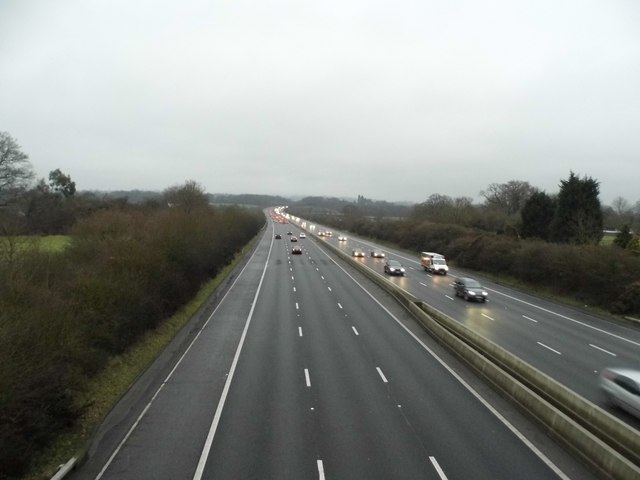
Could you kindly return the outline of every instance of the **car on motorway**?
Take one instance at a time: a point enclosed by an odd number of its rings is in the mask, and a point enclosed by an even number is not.
[[[604,392],[609,403],[620,408],[640,419],[640,371],[631,369],[619,368],[605,368],[600,371],[599,379],[600,387]]]
[[[300,239],[304,239],[306,238],[306,234],[304,233],[300,233],[299,237]]]
[[[455,294],[457,296],[463,297],[466,301],[476,300],[474,301],[486,302],[488,297],[488,293],[484,287],[475,279],[464,277],[460,277],[455,280],[453,285]]]
[[[295,236],[291,236],[290,241],[293,242],[297,242],[298,240],[299,239]]]
[[[339,236],[338,239],[338,241],[343,242],[347,241],[347,237],[345,236]]]
[[[321,230],[319,231],[318,232],[318,236],[323,237],[326,235],[326,232],[322,230]]]
[[[299,246],[294,246],[291,251],[292,254],[302,254],[302,248]]]
[[[384,267],[384,272],[390,275],[396,275],[405,276],[405,269],[399,261],[393,260],[386,260]]]
[[[373,250],[370,252],[370,256],[374,258],[385,258],[385,253],[379,250]]]
[[[282,239],[281,234],[275,234],[275,239],[281,239],[281,237]]]
[[[325,236],[332,237],[333,233],[332,231],[326,231],[325,234]]]
[[[352,256],[355,257],[365,257],[365,252],[359,249],[353,249],[352,252]]]
[[[289,235],[293,235],[294,234],[290,231],[288,231],[287,234],[287,235],[291,236]]]

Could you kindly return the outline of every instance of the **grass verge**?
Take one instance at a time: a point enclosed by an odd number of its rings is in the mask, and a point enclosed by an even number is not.
[[[15,244],[19,250],[36,249],[46,252],[59,252],[65,249],[70,242],[71,237],[66,235],[48,235],[46,236],[28,236],[6,237],[0,237],[0,241],[3,240],[6,242],[15,242]]]
[[[33,465],[25,480],[37,480],[50,479],[60,467],[73,457],[78,455],[87,447],[92,435],[105,417],[140,375],[145,371],[176,335],[202,307],[223,281],[253,248],[259,238],[255,236],[234,258],[217,276],[205,284],[191,301],[178,312],[154,330],[146,333],[138,342],[122,355],[112,358],[102,372],[90,380],[82,397],[77,399],[78,403],[90,405],[71,430],[59,436],[48,449],[33,461]]]

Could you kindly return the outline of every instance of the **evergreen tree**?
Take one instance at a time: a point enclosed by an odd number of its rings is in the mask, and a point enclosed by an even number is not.
[[[548,241],[549,239],[550,225],[553,220],[556,206],[554,199],[544,192],[535,192],[529,198],[524,205],[521,212],[521,236],[524,238],[539,238]]]
[[[631,233],[628,225],[624,225],[621,230],[616,236],[613,243],[617,246],[621,248],[625,249],[633,237]]]
[[[561,180],[561,182],[554,219],[551,224],[550,233],[551,240],[559,243],[580,244],[598,244],[603,236],[603,216],[599,196],[599,182],[589,177],[581,178],[570,171],[570,176],[568,180]]]

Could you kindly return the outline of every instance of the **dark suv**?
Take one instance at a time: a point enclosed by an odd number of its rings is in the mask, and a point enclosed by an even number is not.
[[[478,281],[470,278],[460,277],[454,281],[454,289],[456,296],[462,296],[466,301],[475,300],[483,302],[487,301],[488,294],[487,292]]]

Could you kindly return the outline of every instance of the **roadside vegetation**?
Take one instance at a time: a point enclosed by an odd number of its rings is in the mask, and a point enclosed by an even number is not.
[[[8,133],[0,132],[0,405],[0,480],[19,478],[33,467],[33,460],[75,450],[118,395],[186,321],[191,310],[183,310],[201,288],[222,271],[265,223],[260,209],[236,207],[232,204],[289,205],[291,213],[413,251],[431,250],[442,253],[459,266],[532,285],[619,314],[640,316],[640,201],[633,206],[620,197],[607,207],[600,206],[597,181],[572,174],[560,183],[560,193],[547,195],[522,180],[492,185],[479,194],[486,200],[478,206],[468,197],[453,198],[433,192],[419,205],[370,200],[360,195],[354,200],[310,196],[296,201],[264,195],[210,196],[193,180],[158,192],[78,192],[72,178],[58,169],[37,182],[27,156]],[[603,240],[603,230],[615,231]]]
[[[31,462],[61,434],[72,430],[78,419],[91,408],[95,400],[86,394],[89,383],[104,371],[113,359],[126,352],[148,332],[156,329],[194,297],[204,283],[215,277],[264,225],[264,217],[259,210],[234,207],[212,208],[200,187],[194,181],[165,190],[163,204],[137,206],[126,205],[101,207],[77,220],[64,237],[49,241],[27,240],[4,234],[0,241],[0,402],[0,479],[20,478],[29,469]]]
[[[291,213],[340,229],[392,244],[414,252],[434,251],[442,254],[459,267],[511,279],[539,290],[574,299],[582,305],[592,306],[618,315],[640,316],[640,236],[632,233],[626,223],[608,242],[602,242],[604,217],[598,198],[598,183],[590,178],[581,178],[571,173],[568,179],[562,181],[559,194],[551,196],[516,182],[493,186],[483,209],[476,208],[469,202],[433,194],[426,202],[414,206],[409,216],[400,219],[364,216],[357,209],[351,208],[338,212],[313,213],[295,206],[289,209]],[[627,220],[634,221],[632,214]]]

